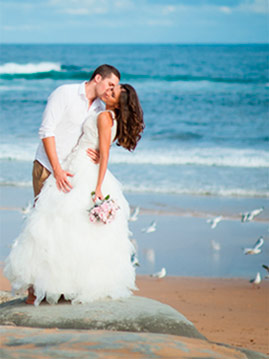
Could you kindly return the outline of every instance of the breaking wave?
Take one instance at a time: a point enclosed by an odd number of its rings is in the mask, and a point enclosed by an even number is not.
[[[51,79],[56,80],[84,80],[90,78],[92,73],[88,68],[72,65],[67,65],[51,62],[41,62],[39,63],[29,63],[25,64],[13,63],[7,63],[0,65],[0,78],[6,80],[20,79],[33,80]],[[172,75],[168,73],[163,75],[136,73],[126,73],[122,72],[122,79],[125,81],[132,81],[136,80],[141,81],[151,81],[176,82],[180,81],[187,82],[199,82],[204,81],[216,83],[245,84],[249,84],[258,83],[266,85],[268,79],[259,78],[255,79],[253,78],[225,77],[203,76],[183,74],[178,74]]]

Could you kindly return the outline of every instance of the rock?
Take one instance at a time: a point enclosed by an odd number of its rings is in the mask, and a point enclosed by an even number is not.
[[[135,296],[126,299],[118,300],[107,300],[97,301],[87,304],[82,304],[72,305],[68,303],[59,303],[56,305],[51,305],[43,303],[37,307],[25,304],[23,299],[5,302],[0,305],[0,324],[5,325],[13,324],[19,326],[46,328],[79,329],[93,329],[117,331],[138,332],[163,333],[195,338],[206,339],[203,335],[199,333],[192,323],[176,310],[167,305],[151,299]]]
[[[76,359],[87,359],[92,358],[96,359],[141,358],[154,359],[181,358],[188,359],[186,358],[234,359],[242,359],[251,358],[246,354],[235,348],[232,348],[199,339],[176,336],[164,334],[148,333],[116,332],[99,330],[99,331],[26,328],[1,327],[1,358],[33,358]],[[255,356],[252,358],[259,359],[265,358],[265,356],[252,352]]]
[[[11,292],[7,291],[0,291],[0,303],[2,303],[12,300],[21,298],[20,297],[19,295],[13,296]]]
[[[241,348],[235,348],[224,344],[209,342],[197,331],[194,325],[172,307],[150,299],[135,296],[122,300],[104,300],[82,305],[72,305],[68,303],[61,303],[54,305],[43,303],[38,307],[25,304],[24,299],[9,300],[0,305],[1,342],[0,357],[5,358],[42,358],[45,352],[47,358],[52,357],[56,359],[75,358],[111,359],[116,358],[158,358],[162,359],[171,358],[251,359],[258,359],[267,358],[264,355]]]

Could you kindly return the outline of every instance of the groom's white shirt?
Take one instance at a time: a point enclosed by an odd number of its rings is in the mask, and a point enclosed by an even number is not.
[[[76,145],[80,136],[81,136],[83,124],[87,116],[92,112],[98,113],[106,108],[103,103],[99,98],[95,99],[89,109],[88,104],[88,100],[85,91],[85,81],[81,84],[71,84],[60,86],[50,95],[44,112],[41,126],[39,130],[39,136],[41,140],[48,137],[55,137],[57,155],[61,164],[62,162]],[[44,148],[42,140],[36,151],[35,159],[38,161],[51,172],[53,172]]]

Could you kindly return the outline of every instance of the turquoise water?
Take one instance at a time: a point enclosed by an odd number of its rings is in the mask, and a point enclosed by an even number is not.
[[[2,45],[0,56],[0,87],[1,101],[0,114],[1,118],[0,129],[1,133],[0,154],[0,185],[30,186],[32,161],[39,140],[37,134],[48,95],[58,86],[65,83],[80,82],[89,78],[92,70],[102,63],[109,63],[117,67],[122,73],[122,82],[129,82],[137,89],[145,115],[146,129],[137,149],[133,154],[116,147],[112,147],[110,169],[123,184],[126,192],[133,193],[162,193],[233,197],[243,197],[263,198],[269,196],[268,185],[268,167],[269,163],[268,142],[269,137],[268,114],[268,94],[269,90],[268,69],[269,46],[265,45],[80,45]]]

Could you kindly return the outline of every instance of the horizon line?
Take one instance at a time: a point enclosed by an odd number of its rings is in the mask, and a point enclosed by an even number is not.
[[[3,45],[101,45],[99,46],[106,45],[184,45],[207,45],[205,46],[214,45],[268,45],[269,47],[269,42],[240,42],[236,43],[224,42],[173,42],[162,42],[158,43],[152,42],[144,42],[146,43],[140,42],[128,42],[116,43],[118,42],[112,43],[103,43],[97,42],[89,43],[83,42],[79,43],[69,42],[71,43],[63,42],[59,42],[55,43],[49,42],[22,42],[18,43],[14,42],[6,43],[0,42],[0,46]]]

